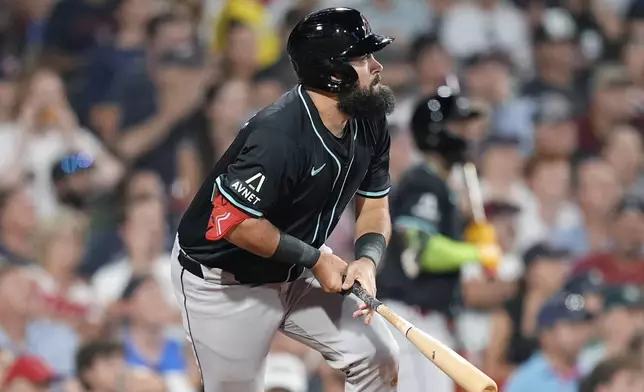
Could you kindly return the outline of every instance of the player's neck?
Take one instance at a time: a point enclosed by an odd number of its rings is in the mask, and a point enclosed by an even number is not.
[[[425,163],[434,171],[444,180],[448,178],[450,174],[450,170],[443,159],[437,156],[429,154],[425,156]]]
[[[318,92],[306,89],[313,102],[325,127],[333,134],[337,137],[340,137],[343,133],[345,125],[349,118],[349,116],[338,109],[336,100],[331,96],[327,95],[322,92]]]

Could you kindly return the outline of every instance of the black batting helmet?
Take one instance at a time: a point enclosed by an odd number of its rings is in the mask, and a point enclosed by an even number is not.
[[[290,34],[287,45],[287,51],[292,64],[300,82],[305,86],[333,93],[352,88],[358,80],[358,76],[354,69],[348,63],[349,59],[359,57],[379,51],[392,42],[394,38],[372,33],[369,23],[359,11],[349,8],[328,8],[309,14],[296,25]]]
[[[461,136],[449,131],[447,124],[454,121],[461,121],[475,118],[481,116],[482,112],[471,109],[468,99],[458,95],[455,90],[447,86],[440,86],[436,94],[422,98],[418,101],[413,113],[411,121],[411,128],[416,145],[422,152],[435,152],[442,156],[450,164],[458,163],[465,161],[468,144],[467,140]]]

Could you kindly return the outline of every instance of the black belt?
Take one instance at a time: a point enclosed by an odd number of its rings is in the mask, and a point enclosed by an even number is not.
[[[202,271],[200,263],[186,255],[184,251],[180,250],[178,257],[178,261],[183,268],[192,274],[202,279],[204,279],[203,271]]]

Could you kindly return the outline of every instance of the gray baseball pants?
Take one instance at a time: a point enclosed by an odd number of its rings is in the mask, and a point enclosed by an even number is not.
[[[183,268],[178,261],[180,249],[175,240],[171,263],[172,278],[176,296],[182,310],[183,325],[194,348],[206,392],[263,392],[263,366],[275,332],[279,329],[287,335],[321,353],[332,368],[342,370],[346,375],[345,392],[397,392],[398,346],[385,320],[377,314],[370,325],[364,325],[362,318],[354,319],[352,315],[361,301],[352,294],[347,296],[325,293],[309,271],[293,282],[253,286],[236,284],[230,275],[220,270],[201,267],[204,278],[198,277]]]

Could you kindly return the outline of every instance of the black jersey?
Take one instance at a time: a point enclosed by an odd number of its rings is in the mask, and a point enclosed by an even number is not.
[[[292,281],[302,273],[301,267],[268,260],[239,248],[225,240],[212,241],[205,238],[214,197],[219,193],[229,202],[253,218],[266,218],[280,230],[317,248],[322,246],[335,227],[342,213],[355,194],[365,197],[377,198],[386,196],[390,189],[389,166],[390,139],[384,116],[376,120],[349,119],[343,138],[338,138],[325,128],[314,104],[304,88],[298,85],[275,102],[255,115],[241,130],[232,144],[208,175],[182,219],[178,229],[179,244],[186,254],[209,268],[219,268],[233,274],[239,283],[264,283]]]
[[[417,241],[422,242],[422,248],[433,235],[438,234],[460,241],[463,231],[463,223],[455,195],[444,180],[439,177],[428,165],[422,164],[406,171],[390,200],[393,231],[385,260],[377,278],[378,294],[380,298],[395,299],[425,310],[441,311],[449,316],[458,302],[460,290],[460,272],[436,274],[421,272],[416,275],[411,273],[405,267],[405,257],[411,257],[413,263],[418,262],[414,259],[422,256],[417,252],[411,255],[406,254],[409,243],[407,237],[412,231]]]

